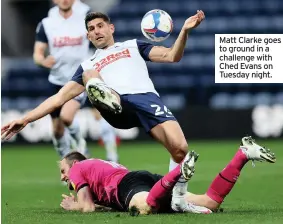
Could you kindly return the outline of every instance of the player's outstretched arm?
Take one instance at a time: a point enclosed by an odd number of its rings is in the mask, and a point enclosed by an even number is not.
[[[177,39],[174,44],[171,48],[168,48],[160,46],[154,46],[151,50],[149,54],[149,59],[153,62],[179,62],[183,56],[189,32],[194,28],[195,28],[204,20],[205,16],[203,11],[199,10],[198,10],[196,14],[193,16],[188,18],[185,22],[181,30]]]
[[[85,90],[84,86],[81,85],[76,82],[72,81],[71,81],[61,88],[61,89],[58,93],[50,97],[33,110],[26,114],[26,116],[20,119],[12,121],[1,128],[1,139],[4,140],[8,140],[23,129],[27,124],[37,120],[49,114],[62,105],[67,102],[71,99],[80,94]]]

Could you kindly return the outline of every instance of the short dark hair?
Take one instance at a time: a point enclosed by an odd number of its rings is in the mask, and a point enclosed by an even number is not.
[[[74,160],[81,161],[88,159],[85,156],[79,152],[75,151],[71,152],[66,155],[65,155],[63,159],[66,159],[67,163],[70,165],[72,164]]]
[[[102,20],[108,23],[110,23],[110,19],[107,15],[100,12],[91,12],[87,13],[87,14],[85,18],[85,26],[88,31],[87,23],[88,25],[88,21],[89,22],[97,18],[99,18],[104,19]]]

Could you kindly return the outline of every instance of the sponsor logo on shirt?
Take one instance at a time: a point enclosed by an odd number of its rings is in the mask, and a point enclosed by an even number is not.
[[[66,36],[64,37],[55,37],[53,40],[53,47],[58,47],[71,46],[82,45],[83,41],[83,36],[76,37],[72,37]]]
[[[120,59],[125,58],[129,58],[131,57],[129,49],[125,49],[125,50],[115,53],[111,54],[104,58],[94,64],[95,70],[100,71],[106,66]]]
[[[73,187],[74,190],[76,190],[76,186],[75,185],[72,181],[70,182],[72,187]]]

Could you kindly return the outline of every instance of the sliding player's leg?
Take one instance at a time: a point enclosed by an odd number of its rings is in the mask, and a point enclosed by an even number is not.
[[[160,176],[156,182],[152,187],[149,192],[146,191],[138,192],[133,196],[129,204],[130,211],[133,213],[133,208],[137,212],[141,214],[148,214],[154,212],[154,213],[162,211],[161,207],[165,204],[167,204],[166,209],[167,212],[172,212],[170,204],[171,198],[172,190],[174,186],[182,175],[187,181],[193,176],[194,172],[194,165],[196,160],[198,156],[195,152],[191,151],[187,155],[183,161],[174,169],[164,176]],[[204,213],[211,213],[211,211],[204,207],[198,206],[188,203],[187,204],[187,208],[181,212]],[[154,180],[154,175],[150,174],[148,175],[152,175]]]
[[[242,137],[242,143],[240,147],[235,155],[225,168],[218,174],[211,184],[205,195],[196,195],[191,193],[187,193],[186,198],[188,202],[195,203],[197,205],[204,206],[212,210],[217,210],[227,195],[230,193],[239,177],[242,170],[246,163],[251,160],[252,162],[257,161],[263,161],[271,163],[275,163],[276,159],[275,155],[270,150],[263,147],[255,143],[255,141],[250,137]]]
[[[173,188],[176,184],[180,178],[182,176],[187,182],[194,174],[195,170],[194,166],[196,159],[197,161],[198,156],[195,152],[191,151],[186,156],[184,160],[177,166],[158,181],[152,188],[147,198],[147,203],[153,208],[158,209],[160,205],[160,200],[165,197],[165,195],[172,192]]]

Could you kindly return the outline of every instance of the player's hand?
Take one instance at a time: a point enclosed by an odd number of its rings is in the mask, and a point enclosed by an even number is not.
[[[41,63],[42,66],[48,68],[52,68],[56,62],[54,57],[50,55],[46,57]]]
[[[197,13],[193,16],[189,17],[185,22],[183,27],[185,30],[189,30],[197,27],[205,18],[204,12],[201,10],[197,10]]]
[[[27,123],[29,123],[22,119],[18,119],[20,120],[15,120],[9,123],[1,128],[1,139],[4,140],[8,140],[12,137],[17,133],[21,131],[27,124]]]
[[[75,203],[75,198],[71,193],[70,196],[62,194],[64,195],[62,195],[63,199],[62,202],[60,204],[61,207],[66,210],[74,210],[74,205],[76,202]]]
[[[73,210],[73,205],[74,201],[70,200],[63,199],[61,203],[60,204],[61,207],[66,210]]]
[[[63,200],[66,200],[64,199],[69,200],[76,201],[75,197],[71,192],[70,195],[68,195],[62,194]]]

